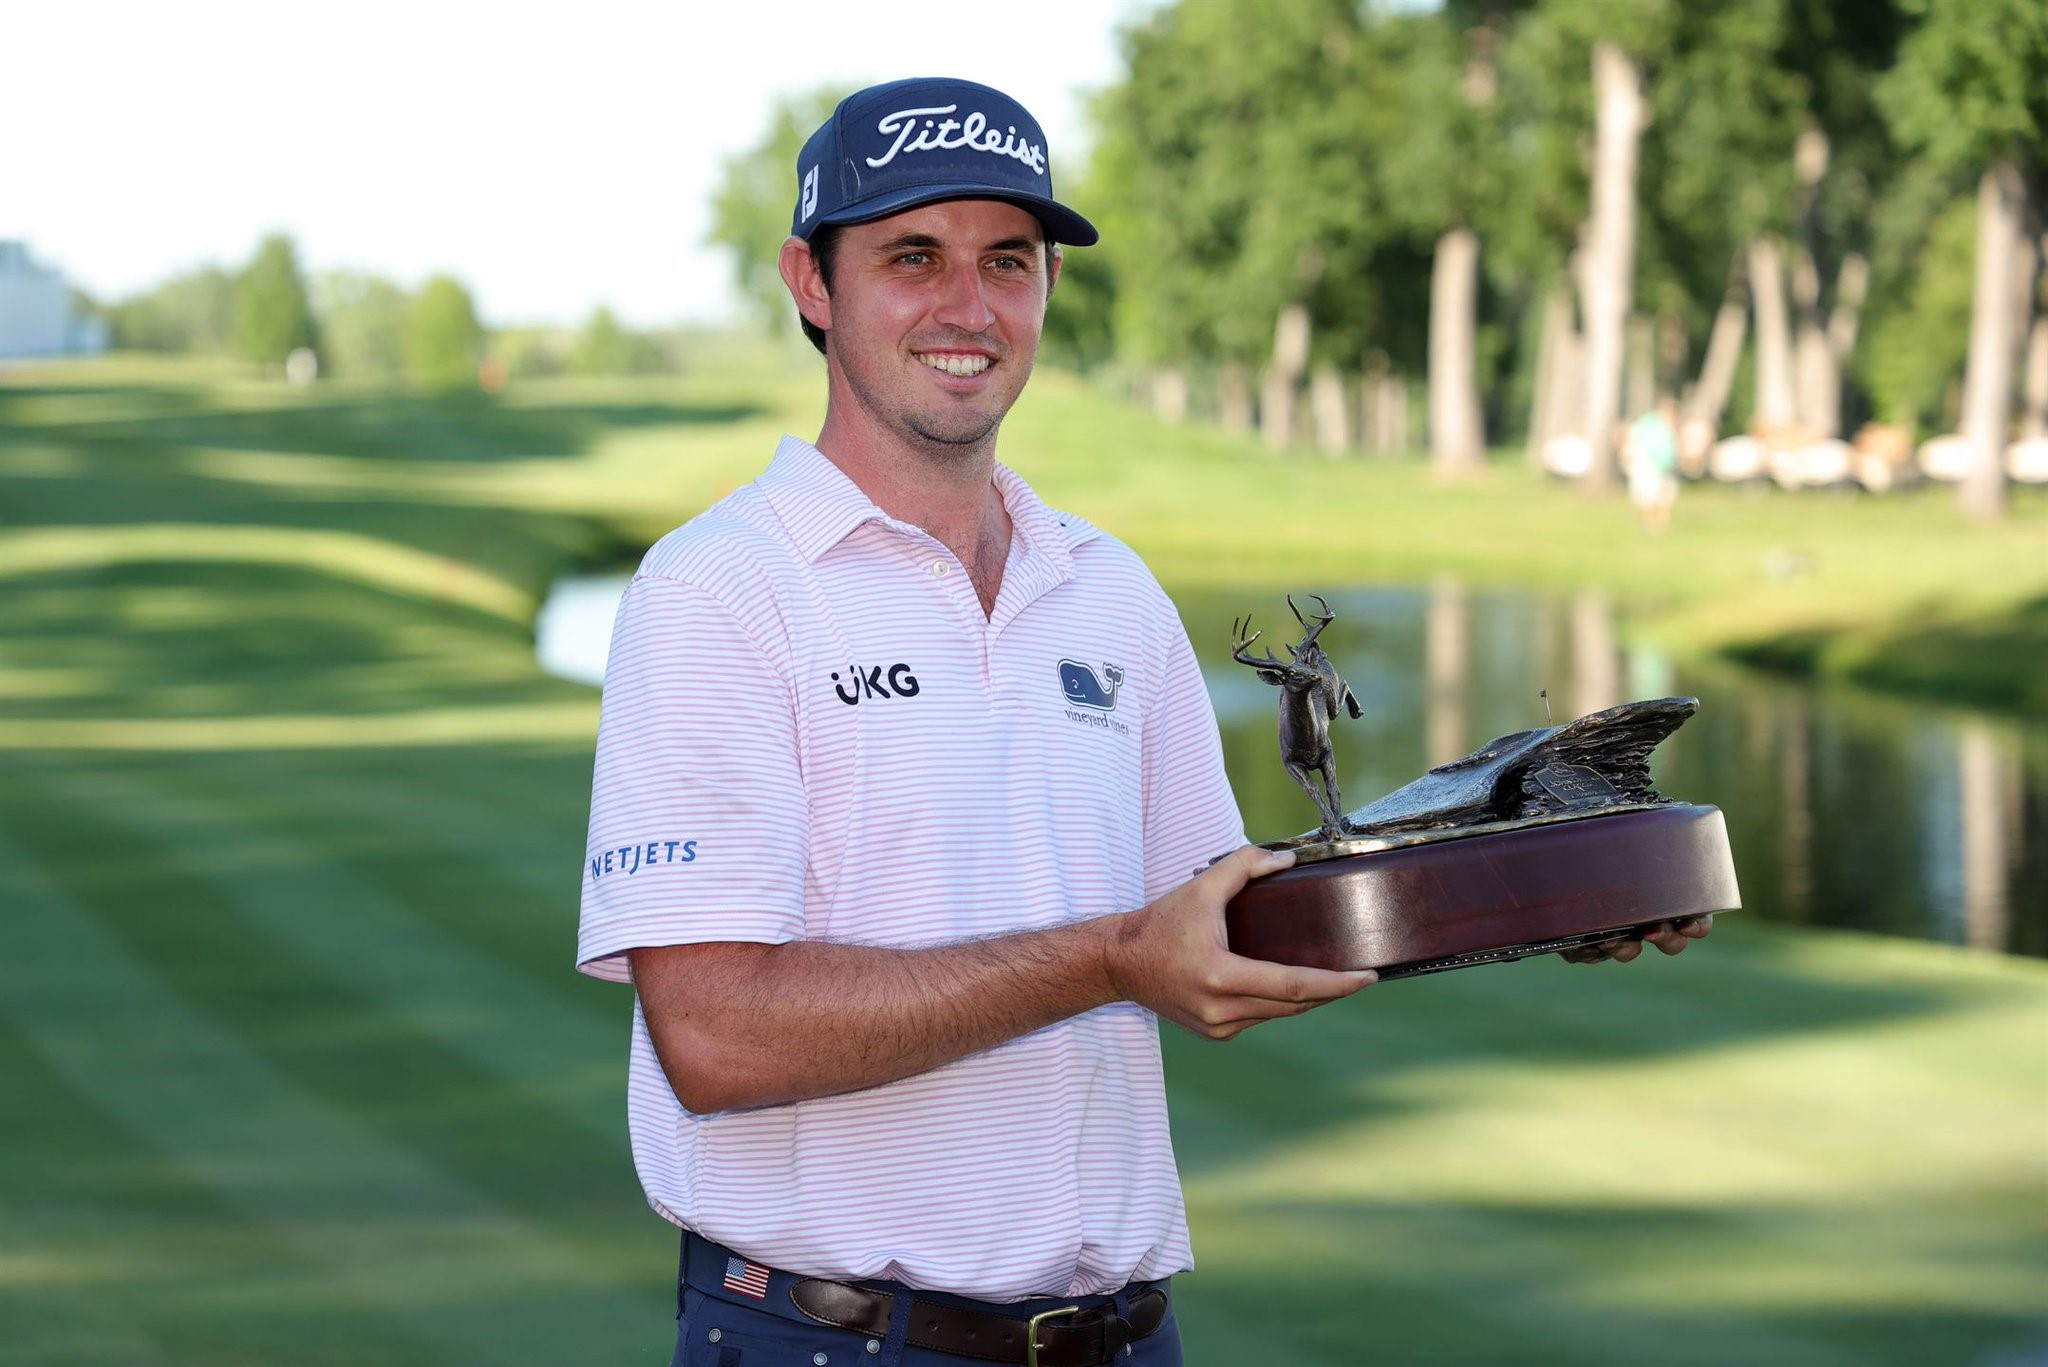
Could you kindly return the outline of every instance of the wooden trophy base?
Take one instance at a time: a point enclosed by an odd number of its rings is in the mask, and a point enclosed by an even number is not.
[[[1278,962],[1335,969],[1376,969],[1383,980],[1509,960],[1636,934],[1654,923],[1740,908],[1740,900],[1723,814],[1713,806],[1667,804],[1465,835],[1450,835],[1309,862],[1250,883],[1225,907],[1229,946],[1237,954]]]

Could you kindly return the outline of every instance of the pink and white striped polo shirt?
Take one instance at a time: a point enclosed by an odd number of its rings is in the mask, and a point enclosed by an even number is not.
[[[913,948],[1042,927],[1136,908],[1243,841],[1210,703],[1176,611],[1134,553],[1077,518],[1051,511],[1007,468],[994,476],[1015,529],[996,610],[986,617],[960,563],[935,537],[885,515],[814,446],[786,437],[767,472],[653,547],[620,605],[606,677],[583,886],[579,967],[598,978],[629,980],[628,948],[698,942],[821,939]],[[1133,1003],[1106,1006],[924,1074],[865,1091],[754,1111],[695,1115],[676,1102],[635,1005],[628,1104],[634,1158],[651,1205],[664,1216],[760,1261],[809,1276],[881,1277],[991,1300],[1105,1291],[1190,1266],[1184,1211],[1168,1133],[1155,1017]]]

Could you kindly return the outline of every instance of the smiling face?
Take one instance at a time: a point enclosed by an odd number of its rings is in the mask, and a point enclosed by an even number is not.
[[[941,457],[983,453],[1030,375],[1058,262],[1038,221],[1026,210],[999,200],[959,200],[921,206],[884,219],[842,228],[834,256],[832,288],[826,291],[807,250],[794,241],[784,248],[784,273],[805,316],[826,331],[834,419],[856,425],[872,440],[890,440]]]

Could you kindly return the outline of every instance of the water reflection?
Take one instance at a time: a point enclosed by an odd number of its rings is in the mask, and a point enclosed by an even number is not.
[[[1368,589],[1328,595],[1340,618],[1321,638],[1367,710],[1362,720],[1332,726],[1346,804],[1354,808],[1496,735],[1544,723],[1540,689],[1556,701],[1556,721],[1631,697],[1697,694],[1703,710],[1656,753],[1656,780],[1666,793],[1725,809],[1747,904],[1743,914],[1790,922],[1862,929],[2043,956],[2048,946],[2048,728],[1834,689],[1815,690],[1708,661],[1675,662],[1655,648],[1622,640],[1609,598],[1590,592],[1560,602],[1522,593],[1475,591],[1442,581],[1420,590]],[[1227,762],[1254,839],[1290,834],[1312,825],[1314,815],[1280,770],[1275,753],[1271,699],[1228,663],[1224,640],[1231,611],[1272,609],[1240,596],[1182,602],[1223,723]]]
[[[1957,761],[1961,839],[1961,907],[1964,941],[1977,948],[2000,949],[2009,937],[2009,882],[2018,835],[2021,795],[2018,767],[1987,724],[1972,718],[1960,725]]]
[[[1651,647],[1623,640],[1607,596],[1588,592],[1563,601],[1525,593],[1473,590],[1442,580],[1425,589],[1365,588],[1327,595],[1339,618],[1320,638],[1365,709],[1358,722],[1341,717],[1332,727],[1344,800],[1355,808],[1499,734],[1544,724],[1543,689],[1554,702],[1556,721],[1629,698],[1688,693],[1701,697],[1702,711],[1656,753],[1656,781],[1666,793],[1724,809],[1746,902],[1743,916],[1884,932],[2048,958],[2048,723],[1990,718],[1846,690],[1812,689],[1706,661],[1674,662]],[[1313,809],[1277,762],[1274,692],[1229,659],[1229,621],[1251,608],[1272,637],[1293,639],[1294,623],[1279,595],[1234,594],[1180,600],[1220,719],[1229,771],[1254,839],[1292,834],[1314,824]],[[542,664],[560,675],[598,681],[620,579],[564,581],[538,623]]]
[[[1433,766],[1456,758],[1470,750],[1464,739],[1468,729],[1466,720],[1465,687],[1470,668],[1468,599],[1464,588],[1454,580],[1439,579],[1430,590],[1425,645],[1427,762]]]

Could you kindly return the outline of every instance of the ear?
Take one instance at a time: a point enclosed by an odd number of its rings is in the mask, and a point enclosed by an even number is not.
[[[1061,246],[1048,240],[1046,245],[1047,255],[1047,296],[1049,300],[1057,282],[1063,260]]]
[[[778,261],[779,272],[801,315],[820,330],[829,331],[831,327],[831,300],[820,270],[807,242],[792,235],[783,242]]]

